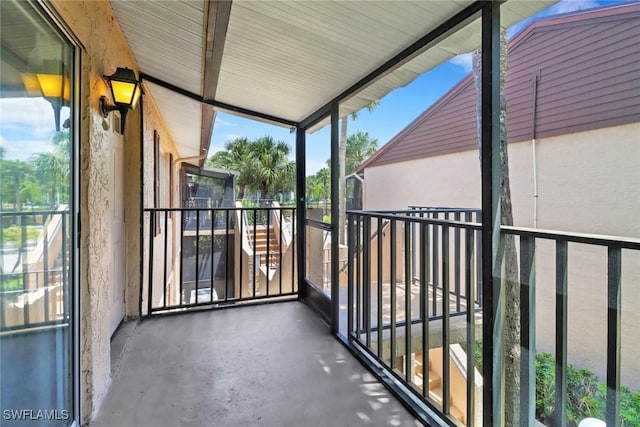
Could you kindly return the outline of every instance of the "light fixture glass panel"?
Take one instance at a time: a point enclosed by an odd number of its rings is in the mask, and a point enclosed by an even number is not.
[[[127,106],[132,105],[134,100],[137,99],[137,96],[134,97],[136,90],[136,83],[111,80],[110,82],[115,104],[126,104]]]
[[[65,101],[70,101],[70,85],[69,78],[53,74],[36,74],[37,80],[44,97],[49,98],[59,97],[62,96]]]

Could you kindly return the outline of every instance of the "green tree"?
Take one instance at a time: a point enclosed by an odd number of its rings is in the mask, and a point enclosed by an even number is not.
[[[289,192],[295,190],[295,163],[289,160],[290,148],[285,142],[275,140],[270,136],[265,136],[256,140],[251,141],[246,138],[237,138],[225,144],[225,151],[219,151],[206,161],[207,166],[233,170],[239,173],[236,179],[236,184],[238,188],[238,199],[244,199],[246,190],[260,191],[263,199],[271,198],[280,193]]]
[[[329,168],[325,167],[316,172],[316,174],[306,177],[307,198],[316,202],[323,201],[323,207],[326,209],[328,199],[330,195],[330,172]]]
[[[32,160],[41,187],[46,191],[47,197],[47,201],[51,203],[69,202],[70,170],[70,140],[68,131],[55,132],[52,142],[56,148],[51,152],[37,154]]]
[[[289,160],[290,148],[284,141],[276,141],[270,136],[264,136],[251,143],[250,156],[250,162],[253,178],[251,186],[252,188],[260,191],[262,199],[268,199],[273,197],[277,191],[282,191],[291,184],[291,179],[295,172],[295,164]]]
[[[378,150],[378,140],[370,137],[370,135],[366,132],[359,131],[347,137],[345,164],[345,174],[347,176],[355,172],[358,167]]]
[[[206,166],[214,167],[236,171],[239,173],[235,180],[238,190],[238,198],[243,200],[247,187],[253,182],[253,175],[250,162],[251,143],[246,137],[241,137],[225,143],[225,151],[219,151],[206,161]]]

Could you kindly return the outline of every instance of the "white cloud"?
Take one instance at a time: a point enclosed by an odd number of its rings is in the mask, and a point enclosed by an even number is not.
[[[230,133],[224,135],[225,140],[230,141],[234,140],[234,139],[243,137],[244,136],[240,134],[236,134]]]
[[[55,130],[53,110],[50,103],[42,98],[6,98],[0,100],[0,143],[4,150],[5,159],[26,161],[36,154],[51,151],[53,147],[51,140]],[[69,117],[69,108],[63,108],[61,112],[61,123]]]
[[[464,53],[466,54],[461,54],[456,56],[449,61],[454,65],[462,67],[466,72],[470,72],[472,69],[472,53]]]
[[[562,0],[557,4],[553,6],[549,9],[550,15],[557,14],[565,13],[592,8],[598,6],[598,2],[593,0]]]
[[[217,114],[216,117],[215,122],[215,126],[234,126],[234,124],[221,118],[219,114]]]

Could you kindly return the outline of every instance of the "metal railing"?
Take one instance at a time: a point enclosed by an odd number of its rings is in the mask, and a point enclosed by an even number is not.
[[[147,261],[143,270],[143,288],[141,294],[141,315],[146,316],[156,313],[187,309],[197,307],[219,307],[233,304],[296,297],[298,290],[296,277],[297,265],[295,239],[291,237],[295,221],[295,208],[265,207],[237,208],[163,208],[145,209],[144,242]]]
[[[553,425],[567,425],[568,391],[569,304],[570,294],[573,300],[584,297],[575,294],[570,285],[569,276],[570,259],[573,255],[574,268],[580,270],[590,268],[596,263],[603,264],[606,273],[600,277],[593,277],[586,287],[593,293],[599,287],[607,297],[598,303],[606,318],[601,320],[606,324],[606,336],[600,338],[606,345],[606,369],[603,376],[606,384],[605,420],[607,425],[616,426],[621,425],[620,410],[621,382],[621,353],[623,338],[634,342],[625,341],[628,348],[636,346],[636,337],[625,337],[621,335],[623,283],[636,287],[638,277],[623,281],[623,252],[629,261],[627,272],[633,271],[640,259],[640,239],[605,236],[503,226],[502,234],[516,236],[519,255],[520,307],[520,341],[522,350],[520,377],[521,424],[533,425],[535,413],[536,383],[536,321],[536,290],[539,277],[546,272],[554,276],[544,285],[551,285],[555,295],[555,372]]]
[[[482,309],[480,211],[414,208],[407,211],[366,212],[358,211],[348,212],[349,244],[348,334],[350,340],[363,355],[405,386],[406,392],[418,398],[448,424],[481,425],[482,401],[480,393],[493,393],[476,386],[482,382],[475,358],[476,342],[480,342],[480,328],[491,328],[493,336],[502,336],[504,325],[483,325],[476,311]],[[536,341],[551,343],[556,362],[555,377],[551,392],[555,399],[551,425],[567,425],[569,364],[568,349],[572,345],[574,356],[580,345],[595,345],[581,342],[574,317],[581,314],[579,308],[569,316],[569,300],[574,308],[583,305],[585,288],[592,294],[597,288],[606,297],[592,301],[606,326],[598,341],[606,345],[605,370],[598,373],[606,385],[605,418],[607,425],[621,425],[620,405],[621,393],[621,356],[623,344],[627,350],[634,347],[633,337],[621,336],[623,287],[630,294],[637,285],[640,256],[640,239],[615,237],[502,226],[497,262],[505,263],[504,242],[506,236],[513,236],[519,275],[516,285],[520,290],[519,320],[521,356],[520,361],[520,425],[536,425]],[[436,359],[442,378],[440,396],[434,395],[426,385],[432,383],[426,373],[430,365],[430,349],[441,348],[442,356]],[[454,371],[467,372],[463,393],[455,392]],[[536,296],[541,290],[556,297],[551,306],[548,300],[536,310]],[[556,322],[553,336],[545,328],[536,335],[536,324],[546,321]],[[454,354],[453,345],[459,343],[466,353],[466,359]],[[569,332],[570,316],[573,320],[573,338]],[[590,273],[596,263],[601,274]],[[456,316],[464,316],[464,321],[456,323]],[[498,284],[507,278],[497,277]],[[575,278],[569,280],[569,269]],[[454,406],[464,406],[463,412]]]
[[[0,259],[0,331],[14,331],[66,323],[69,317],[69,253],[70,249],[69,226],[69,211],[63,207],[58,211],[4,212],[0,213],[0,246],[1,250]]]
[[[348,213],[349,259],[348,320],[349,340],[416,395],[453,422],[455,413],[451,395],[452,344],[460,342],[470,357],[466,361],[466,370],[474,378],[475,367],[473,358],[475,342],[476,311],[482,308],[481,294],[480,225],[476,222],[478,210],[442,208],[376,212],[352,211]],[[430,352],[435,347],[441,347],[444,353],[437,361],[442,377],[442,390],[438,394],[429,386]],[[468,400],[456,403],[464,408],[464,416],[468,419],[476,416],[474,405],[465,403],[476,401],[474,381],[462,393]]]

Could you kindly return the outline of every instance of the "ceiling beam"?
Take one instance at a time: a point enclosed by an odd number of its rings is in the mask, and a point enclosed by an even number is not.
[[[194,100],[214,107],[219,110],[224,110],[243,116],[273,123],[281,126],[284,125],[291,127],[298,127],[299,123],[295,121],[278,117],[271,115],[213,100],[205,99],[199,95],[150,75],[140,72],[140,81],[147,81]]]
[[[203,98],[211,100],[215,99],[228,25],[232,2],[231,0],[210,0],[206,3],[205,24],[205,42],[204,63],[202,77]],[[201,133],[200,152],[205,152],[209,150],[216,114],[215,110],[209,105],[203,104],[201,108],[202,112],[202,124]],[[202,159],[200,163],[202,165],[206,159]]]

